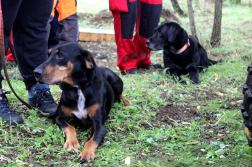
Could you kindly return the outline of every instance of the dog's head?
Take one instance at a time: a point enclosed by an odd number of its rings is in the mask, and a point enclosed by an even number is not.
[[[72,42],[68,42],[66,43],[58,45],[49,50],[49,58],[43,63],[39,66],[33,71],[36,78],[39,83],[54,84],[58,84],[64,82],[73,86],[78,85],[80,80],[88,81],[91,75],[94,75],[96,66],[95,62],[91,53],[83,49],[78,43]]]
[[[153,37],[152,35],[148,40],[146,40],[147,47],[151,50],[159,50],[166,49],[172,52],[173,53],[175,53],[183,46],[188,42],[188,35],[187,33],[178,23],[169,21],[164,21],[166,22],[163,22],[155,29]]]

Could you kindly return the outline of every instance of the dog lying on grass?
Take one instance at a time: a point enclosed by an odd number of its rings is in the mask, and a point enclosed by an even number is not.
[[[180,74],[189,74],[193,84],[200,84],[199,75],[198,73],[203,69],[209,67],[209,65],[216,64],[219,62],[208,59],[207,52],[193,37],[188,35],[186,31],[178,24],[174,22],[169,21],[165,21],[160,24],[155,30],[154,35],[147,40],[146,41],[147,47],[151,50],[163,50],[163,57],[164,65],[167,70],[166,72],[170,74],[182,84],[186,84],[186,81],[181,79]]]
[[[77,138],[75,128],[68,123],[68,119],[71,117],[75,117],[81,120],[85,126],[89,126],[93,125],[94,131],[92,138],[85,143],[85,147],[78,157],[77,161],[86,162],[95,158],[95,150],[105,135],[106,134],[105,123],[107,117],[115,100],[118,101],[122,100],[127,107],[131,102],[123,97],[122,93],[123,89],[123,80],[109,69],[104,67],[98,67],[95,62],[91,53],[83,49],[79,44],[73,42],[69,42],[64,44],[60,44],[54,47],[50,52],[50,56],[47,61],[42,64],[34,70],[34,75],[39,83],[54,84],[61,83],[62,95],[56,113],[54,120],[57,125],[62,129],[63,129],[66,136],[66,140],[64,147],[69,152],[73,151],[72,147],[76,149],[81,148]]]

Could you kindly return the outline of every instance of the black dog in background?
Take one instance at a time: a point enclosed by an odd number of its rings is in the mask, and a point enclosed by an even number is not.
[[[208,59],[207,52],[193,37],[188,35],[186,31],[178,24],[174,22],[169,21],[165,21],[160,24],[155,30],[154,35],[146,41],[147,47],[151,50],[163,50],[163,59],[165,68],[168,68],[166,72],[173,76],[174,78],[178,77],[178,81],[182,84],[186,84],[186,81],[181,79],[180,74],[189,74],[191,79],[193,83],[198,84],[202,83],[200,82],[198,73],[203,69],[208,67],[209,65],[218,63],[218,61]]]

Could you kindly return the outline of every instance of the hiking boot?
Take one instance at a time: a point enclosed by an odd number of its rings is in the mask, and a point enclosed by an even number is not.
[[[0,118],[1,116],[3,123],[4,121],[4,125],[9,125],[7,124],[12,125],[23,124],[23,120],[21,116],[16,113],[10,108],[7,97],[6,98],[6,94],[7,94],[11,93],[8,91],[4,92],[1,90],[2,93],[0,93]]]
[[[152,67],[156,69],[162,68],[161,65],[162,64],[156,63],[151,63],[150,65],[143,67],[138,67],[138,69],[147,70],[148,70]]]
[[[133,74],[139,74],[141,72],[136,68],[134,68],[127,71],[123,72],[121,72],[122,75]]]
[[[39,84],[37,83],[38,84],[33,85],[29,91],[28,93],[29,95],[28,99],[29,98],[28,102],[31,106],[36,107],[38,108],[42,115],[53,116],[55,115],[58,105],[55,102],[51,94],[49,86],[48,88],[42,87],[42,88],[38,86]],[[41,85],[43,85],[44,84],[40,84]]]

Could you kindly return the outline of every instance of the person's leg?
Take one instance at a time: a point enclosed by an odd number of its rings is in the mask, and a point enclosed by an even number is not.
[[[48,33],[46,29],[49,17],[51,13],[53,5],[53,0],[45,0],[41,1],[35,0],[23,0],[21,4],[14,23],[13,30],[13,37],[15,49],[17,56],[17,60],[19,67],[20,72],[24,80],[28,93],[29,103],[33,106],[39,108],[42,113],[48,113],[52,115],[56,112],[57,105],[52,98],[48,85],[44,84],[38,84],[34,76],[33,70],[42,63],[47,60],[47,37]]]
[[[137,48],[137,60],[138,58],[137,66],[140,67],[145,67],[151,64],[150,55],[150,50],[145,46],[147,46],[145,41],[154,34],[154,30],[158,25],[160,19],[162,8],[162,0],[140,0],[139,9],[140,7],[139,17],[137,21],[138,21],[136,29],[136,33],[133,40],[136,48]]]
[[[59,15],[58,20],[59,27],[57,30],[56,35],[56,39],[58,43],[63,43],[67,41],[76,42],[78,41],[79,33],[78,17],[77,12],[77,1],[75,0],[60,0],[57,5],[56,7],[56,11],[57,11]]]
[[[54,0],[53,5],[53,6],[50,17],[49,17],[46,29],[47,29],[47,34],[48,48],[49,48],[50,39],[51,35],[52,23],[54,21],[56,10],[55,10],[57,2],[58,2],[58,0]]]
[[[137,64],[136,49],[132,41],[135,23],[136,18],[138,9],[137,8],[137,1],[135,0],[128,0],[128,12],[116,12],[112,11],[112,12],[114,19],[114,24],[115,36],[117,47],[117,65],[119,68],[121,72],[122,72],[137,68]]]
[[[12,67],[16,67],[17,65],[14,58],[13,54],[10,48],[8,48],[6,61],[6,65]],[[12,31],[10,35],[9,44],[10,42],[13,47]]]
[[[1,1],[2,11],[3,18],[4,30],[4,46],[6,50],[8,45],[8,44],[10,37],[10,35],[14,22],[16,16],[20,5],[22,1],[23,0],[12,0],[4,1],[5,0]],[[4,79],[1,73],[0,74],[0,89],[2,89],[2,80]],[[2,63],[0,60],[0,70],[2,70]]]
[[[14,61],[15,61],[15,60],[11,51],[10,48],[9,48],[7,52],[7,60]],[[10,38],[11,39],[9,39],[12,45],[13,45],[12,33],[11,31]]]
[[[1,1],[1,5],[3,18],[4,28],[4,44],[6,50],[8,43],[10,36],[11,31],[15,18],[22,0],[9,0],[7,1]],[[24,122],[23,121],[22,117],[17,114],[10,108],[6,94],[9,94],[9,92],[4,92],[2,89],[2,83],[3,77],[0,73],[0,117],[2,121],[6,124],[16,125],[17,124],[21,124]],[[2,70],[2,63],[0,60],[0,70]]]
[[[17,59],[20,71],[22,76],[23,76],[26,87],[28,91],[32,85],[36,84],[36,80],[33,73],[33,70],[47,59],[47,32],[46,28],[47,24],[52,8],[53,0],[46,0],[42,1],[34,0],[23,0],[20,6],[13,28],[13,37],[15,49],[17,55]]]
[[[50,27],[49,33],[50,31],[48,42],[48,49],[49,49],[57,45],[58,43],[56,37],[56,33],[58,28],[59,28],[58,20],[58,16],[57,12],[50,23],[49,22],[51,29]]]

